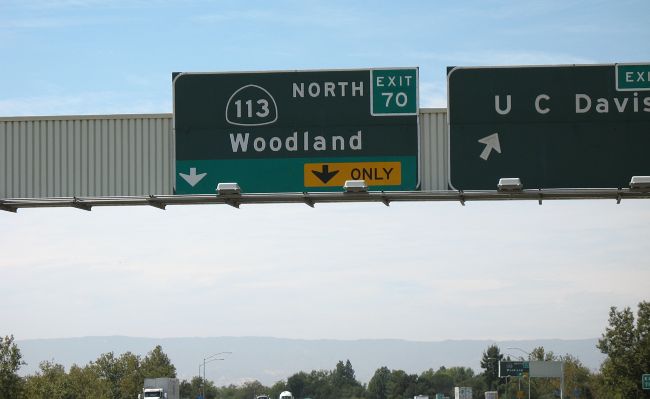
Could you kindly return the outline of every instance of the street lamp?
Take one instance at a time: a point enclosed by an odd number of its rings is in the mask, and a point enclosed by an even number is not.
[[[531,354],[528,352],[520,348],[516,347],[509,347],[506,349],[513,350],[517,350],[527,354],[529,362],[531,359]],[[531,385],[530,368],[527,377],[528,379],[528,399],[532,398],[531,397]],[[519,356],[522,360],[523,360],[523,357]],[[529,366],[530,367],[530,363]]]
[[[206,363],[209,363],[215,361],[222,360],[226,360],[223,358],[219,358],[216,356],[227,354],[232,354],[232,352],[227,351],[225,352],[219,352],[203,358],[203,362],[199,364],[199,378],[201,378],[201,367],[203,367],[203,380],[201,381],[202,387],[201,391],[202,399],[205,399],[205,390],[206,368]]]

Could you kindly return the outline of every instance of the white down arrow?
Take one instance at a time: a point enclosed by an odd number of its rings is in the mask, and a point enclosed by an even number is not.
[[[208,173],[203,173],[197,174],[196,172],[196,168],[190,168],[190,172],[188,176],[188,174],[180,173],[178,174],[189,184],[193,187],[204,178],[207,174]]]

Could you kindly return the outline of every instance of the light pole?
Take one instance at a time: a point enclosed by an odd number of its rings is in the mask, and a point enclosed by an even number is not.
[[[203,378],[201,382],[201,391],[202,399],[205,399],[205,390],[206,368],[206,364],[211,362],[221,360],[226,360],[223,358],[219,358],[216,356],[227,354],[232,354],[232,352],[227,351],[223,352],[219,352],[203,358],[203,362],[199,364],[199,378],[201,378],[201,367],[203,367]]]
[[[527,376],[528,380],[528,399],[532,398],[531,397],[531,385],[530,368]],[[531,354],[528,352],[520,348],[516,347],[510,347],[506,349],[513,350],[517,350],[527,354],[529,362],[531,359]]]

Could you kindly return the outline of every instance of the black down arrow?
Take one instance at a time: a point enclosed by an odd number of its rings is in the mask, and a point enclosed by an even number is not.
[[[325,184],[327,184],[335,175],[339,173],[339,170],[330,172],[329,169],[329,165],[323,165],[321,171],[312,170],[312,173],[320,180]]]

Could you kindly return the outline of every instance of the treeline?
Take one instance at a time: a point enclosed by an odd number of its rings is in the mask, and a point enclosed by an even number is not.
[[[520,389],[528,397],[528,380],[524,378],[499,378],[497,362],[505,360],[560,360],[564,362],[564,398],[592,398],[615,399],[650,398],[650,391],[641,389],[641,375],[650,372],[650,302],[640,302],[636,319],[630,307],[618,310],[614,307],[610,308],[609,323],[597,346],[607,356],[598,373],[593,373],[576,358],[570,355],[558,356],[542,347],[534,348],[525,358],[502,352],[498,346],[490,346],[482,353],[480,374],[467,367],[430,369],[418,374],[410,374],[402,370],[392,370],[386,367],[377,369],[367,385],[356,380],[355,372],[350,361],[339,361],[333,370],[316,370],[309,372],[299,372],[269,387],[255,381],[236,386],[216,387],[212,381],[204,381],[199,376],[180,382],[180,397],[186,399],[196,399],[204,389],[206,399],[254,399],[256,395],[267,394],[276,399],[283,390],[290,390],[298,399],[408,399],[418,395],[426,395],[433,399],[437,393],[453,398],[453,387],[458,386],[473,387],[474,398],[483,398],[483,391],[499,390],[499,397],[514,398]],[[38,371],[32,375],[20,378],[18,371],[24,362],[12,335],[0,339],[0,399],[135,399],[141,391],[145,378],[176,377],[176,369],[159,345],[142,358],[130,352],[116,356],[112,353],[103,354],[97,359],[82,367],[73,364],[67,372],[62,365],[47,361],[41,362]],[[535,399],[548,399],[559,397],[559,379],[532,378],[530,382],[530,398]]]
[[[18,376],[17,371],[24,363],[18,347],[14,342],[13,336],[7,336],[0,340],[0,399],[84,399],[88,398],[109,399],[134,399],[141,392],[145,378],[163,376],[176,377],[176,369],[160,346],[157,346],[143,358],[130,352],[115,356],[112,352],[104,354],[83,367],[74,365],[66,372],[62,365],[49,361],[44,361],[39,364],[39,369],[35,374],[22,378]]]

